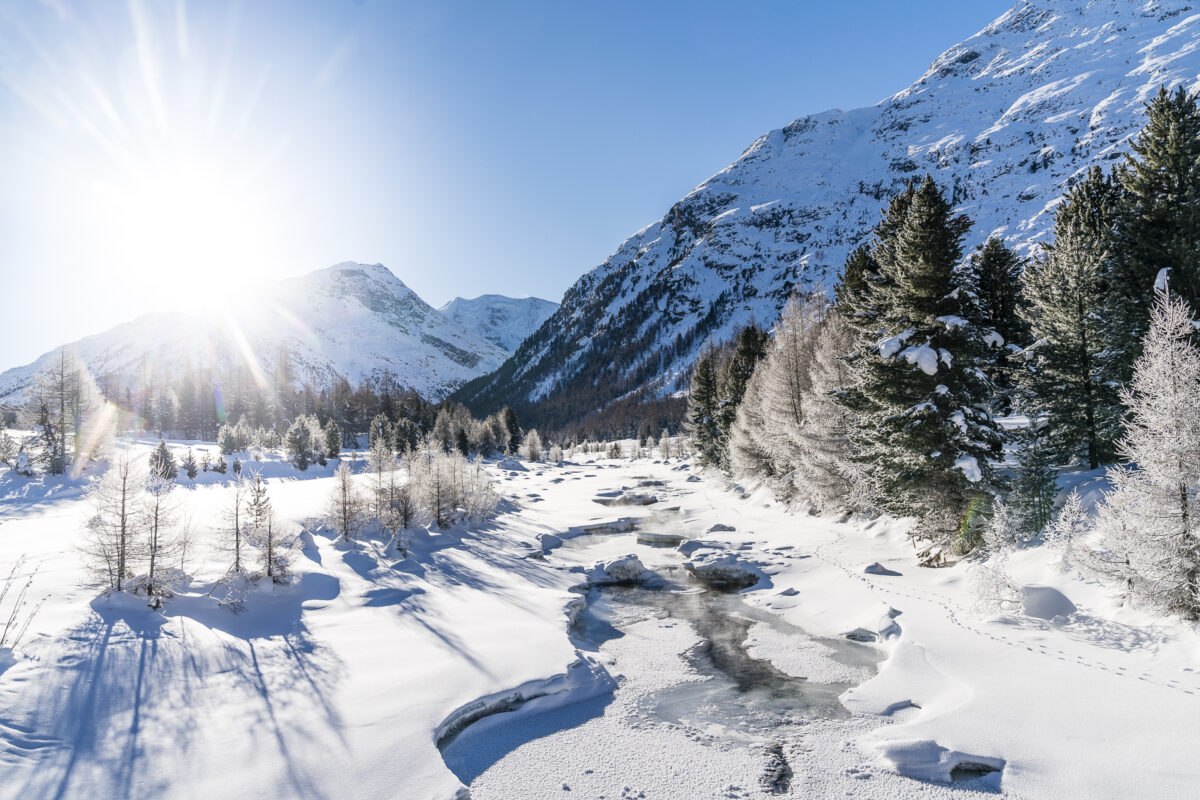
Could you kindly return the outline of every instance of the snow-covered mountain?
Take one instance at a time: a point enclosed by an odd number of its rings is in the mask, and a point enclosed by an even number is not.
[[[397,384],[415,389],[428,399],[439,399],[469,379],[495,369],[508,356],[506,351],[439,313],[381,264],[367,265],[348,262],[268,286],[219,314],[174,312],[148,314],[67,346],[85,363],[96,378],[130,387],[150,378],[169,381],[187,371],[210,370],[219,375],[241,367],[264,382],[273,381],[285,353],[292,382],[325,387],[338,375],[354,382],[389,371]],[[17,401],[35,374],[58,355],[57,348],[33,363],[0,373],[0,400]]]
[[[439,309],[440,313],[510,353],[516,350],[523,340],[540,327],[559,308],[557,303],[534,297],[512,298],[495,294],[485,294],[472,299],[457,297]]]
[[[478,408],[539,402],[548,421],[565,421],[641,386],[667,393],[709,337],[725,337],[751,319],[770,324],[793,288],[832,285],[848,250],[863,240],[888,197],[910,180],[931,173],[975,223],[966,243],[972,246],[995,233],[1026,254],[1048,235],[1054,207],[1068,183],[1088,166],[1121,158],[1127,140],[1144,122],[1144,101],[1162,85],[1200,86],[1200,10],[1186,0],[1023,0],[981,31],[947,50],[909,87],[871,107],[806,116],[758,138],[736,161],[677,202],[661,219],[640,230],[566,292],[561,308],[496,373],[465,386],[458,396]]]

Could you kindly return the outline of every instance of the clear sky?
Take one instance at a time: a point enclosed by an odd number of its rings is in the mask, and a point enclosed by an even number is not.
[[[558,299],[569,285],[704,179],[725,166],[759,135],[807,113],[872,104],[911,83],[943,49],[977,31],[1011,5],[1010,0],[867,0],[771,2],[577,2],[337,2],[190,0],[5,0],[0,12],[0,370],[150,310],[211,302],[249,282],[302,273],[346,260],[384,263],[431,304],[487,292]]]

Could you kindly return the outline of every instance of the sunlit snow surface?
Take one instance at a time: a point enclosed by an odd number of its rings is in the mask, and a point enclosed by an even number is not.
[[[206,595],[228,559],[211,545],[230,479],[209,473],[181,491],[195,528],[192,587],[156,615],[135,599],[99,599],[82,587],[78,554],[87,506],[78,499],[79,481],[0,479],[0,573],[22,552],[39,566],[34,593],[48,596],[33,626],[34,638],[0,674],[0,798],[144,797],[453,798],[469,785],[472,798],[986,797],[1191,798],[1200,780],[1194,749],[1200,730],[1200,637],[1180,625],[1124,606],[1113,592],[1060,571],[1056,556],[1037,546],[1016,552],[1009,571],[1025,592],[1025,610],[977,612],[966,565],[919,570],[902,522],[838,522],[786,512],[766,494],[731,490],[715,475],[692,481],[688,464],[602,461],[506,470],[489,465],[507,499],[498,518],[477,530],[418,534],[407,560],[371,537],[349,547],[320,532],[306,539],[294,586],[251,594],[246,612],[234,614]],[[322,511],[332,467],[297,473],[274,457],[262,464],[280,518],[294,528]],[[596,565],[630,554],[665,579],[665,590],[620,588],[574,591]],[[684,562],[751,575],[753,587],[706,599],[689,580]],[[594,499],[653,492],[655,505],[613,507]],[[686,536],[680,547],[638,543],[638,532]],[[734,666],[721,670],[704,646],[721,639]],[[1063,480],[1094,498],[1096,476],[1082,472]],[[464,714],[473,721],[437,747],[439,735]]]

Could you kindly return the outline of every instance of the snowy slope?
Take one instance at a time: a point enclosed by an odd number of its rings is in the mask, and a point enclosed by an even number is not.
[[[131,387],[148,376],[167,381],[187,370],[212,368],[219,374],[242,365],[269,382],[282,353],[286,351],[293,380],[325,387],[338,375],[355,382],[388,370],[400,384],[415,389],[427,398],[438,399],[471,378],[497,368],[507,352],[435,311],[384,266],[347,262],[297,278],[281,281],[219,313],[152,313],[67,346],[81,357],[97,379],[119,376],[121,387]],[[35,373],[58,355],[56,349],[33,363],[0,373],[0,400],[17,401]]]
[[[549,399],[547,407],[562,408],[564,395],[597,403],[688,367],[704,342],[750,320],[769,323],[794,287],[831,286],[849,249],[861,242],[889,196],[909,181],[930,172],[974,221],[968,247],[995,233],[1026,254],[1048,235],[1054,206],[1069,181],[1091,164],[1108,164],[1125,150],[1124,141],[1142,125],[1145,101],[1162,84],[1200,86],[1200,11],[1187,0],[1022,0],[986,28],[940,55],[914,84],[872,107],[808,115],[759,138],[730,166],[701,184],[657,221],[640,230],[566,292],[560,309],[497,374],[466,387],[461,396],[480,407]]]
[[[516,350],[522,341],[541,326],[558,308],[558,304],[535,297],[514,298],[493,294],[486,294],[472,299],[457,297],[439,309],[443,315],[510,353]]]

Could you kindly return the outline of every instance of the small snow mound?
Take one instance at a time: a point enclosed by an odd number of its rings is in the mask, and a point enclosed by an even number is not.
[[[875,562],[866,566],[863,571],[866,574],[882,576],[898,576],[902,573],[887,568],[877,562]]]
[[[501,460],[497,463],[497,467],[502,470],[513,471],[527,472],[528,470],[520,460],[514,457],[509,456]]]
[[[654,495],[634,492],[629,492],[614,496],[603,496],[607,493],[602,493],[593,499],[594,502],[604,505],[612,506],[615,505],[651,505],[658,502],[658,498]]]
[[[699,475],[689,475],[686,479],[686,481],[691,483],[696,482],[700,482],[702,479]]]
[[[1058,617],[1068,617],[1077,611],[1076,606],[1064,595],[1058,590],[1047,586],[1031,585],[1022,587],[1022,611],[1027,616],[1050,621]]]
[[[757,567],[741,560],[731,553],[719,550],[708,550],[694,554],[684,565],[685,569],[701,582],[719,590],[741,590],[755,586],[761,581],[769,581],[765,573]]]
[[[722,532],[733,532],[737,530],[734,526],[718,523],[710,527],[707,532],[709,533]]]

